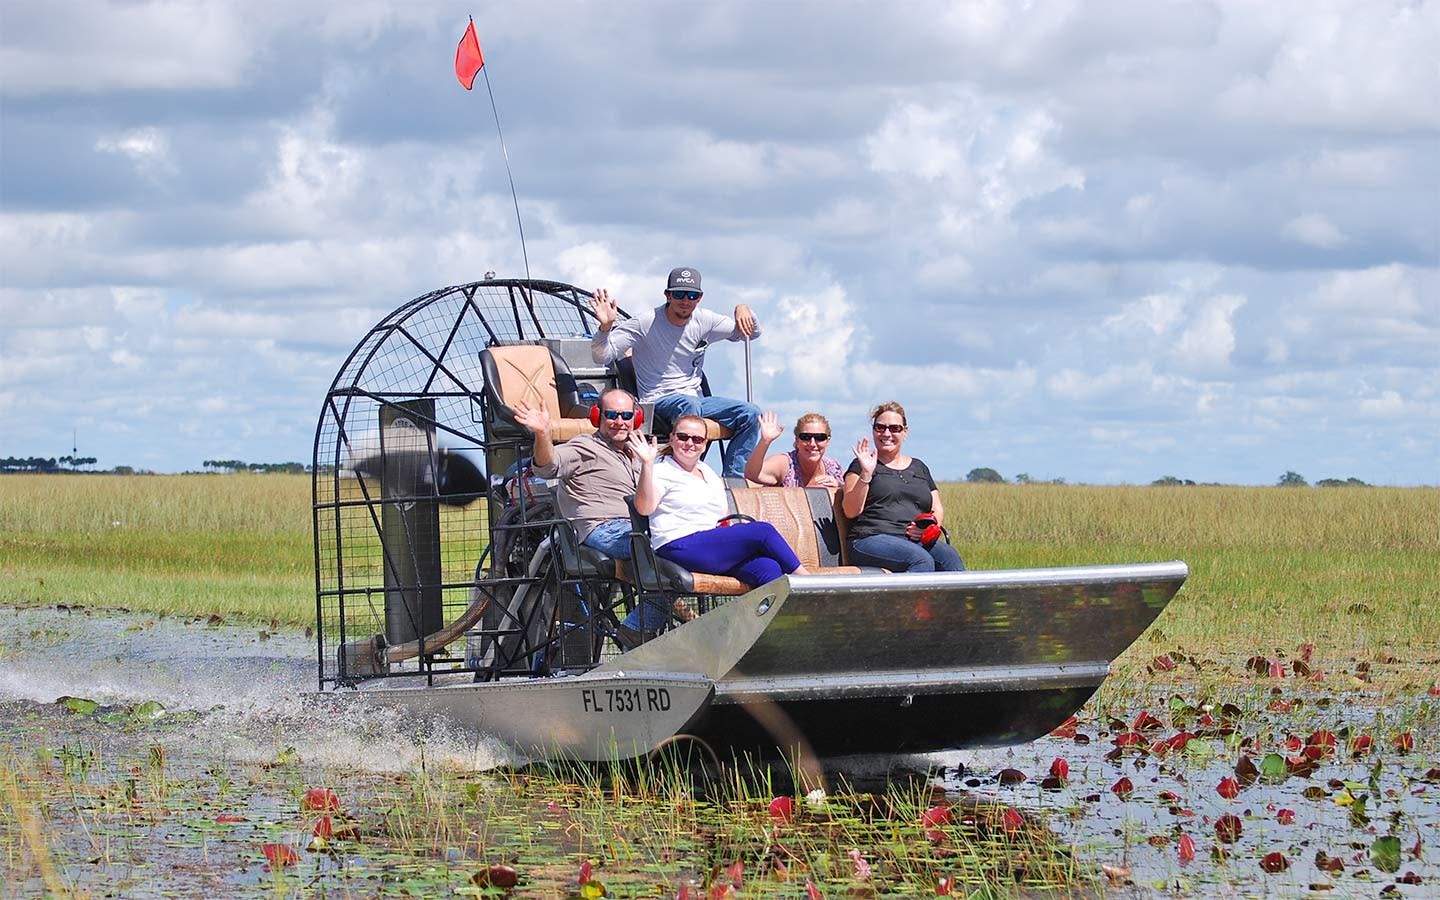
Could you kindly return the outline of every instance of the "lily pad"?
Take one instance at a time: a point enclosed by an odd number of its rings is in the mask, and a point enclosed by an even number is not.
[[[81,715],[89,715],[95,712],[99,705],[96,701],[91,700],[87,698],[64,696],[57,699],[57,702],[63,707],[71,711]]]

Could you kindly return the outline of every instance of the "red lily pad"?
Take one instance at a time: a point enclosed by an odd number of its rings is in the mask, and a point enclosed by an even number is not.
[[[280,843],[264,843],[262,847],[262,852],[271,866],[275,868],[281,868],[297,864],[299,860],[299,855],[295,848],[288,844]]]
[[[1071,738],[1075,737],[1078,725],[1078,721],[1076,716],[1072,715],[1063,723],[1051,732],[1050,735],[1058,738]]]
[[[1148,730],[1153,730],[1163,728],[1163,724],[1160,719],[1147,711],[1142,711],[1137,716],[1131,726],[1131,731],[1142,732]]]
[[[1127,777],[1121,777],[1111,786],[1111,791],[1123,800],[1127,799],[1133,791],[1133,782]]]
[[[1145,737],[1139,733],[1134,731],[1129,731],[1117,735],[1114,740],[1114,744],[1120,748],[1136,746],[1144,746],[1147,742]]]
[[[1177,854],[1180,862],[1183,864],[1193,861],[1196,854],[1196,846],[1192,837],[1187,834],[1182,834],[1178,840],[1177,849]]]
[[[1241,836],[1243,832],[1243,825],[1240,818],[1232,814],[1226,814],[1217,819],[1214,825],[1217,839],[1227,844],[1236,842]]]
[[[950,804],[942,803],[929,808],[922,813],[921,820],[922,827],[928,829],[940,828],[952,822],[953,814]]]
[[[1343,872],[1345,868],[1344,861],[1339,857],[1331,857],[1322,850],[1317,850],[1314,859],[1315,866],[1320,870],[1333,874]]]
[[[1051,763],[1049,771],[1050,775],[1062,781],[1068,779],[1070,770],[1068,762],[1062,758],[1055,758]]]
[[[487,886],[505,889],[513,888],[518,884],[519,878],[518,872],[513,867],[506,865],[492,865],[473,874],[470,879],[471,883],[477,886]]]
[[[302,812],[336,812],[340,810],[340,803],[338,797],[334,791],[328,788],[310,788],[302,797],[300,806]]]
[[[1239,785],[1236,779],[1227,776],[1221,779],[1216,789],[1216,793],[1223,798],[1228,799],[1234,799],[1239,794]]]
[[[788,796],[776,796],[769,804],[768,811],[771,818],[777,822],[787,824],[794,820],[795,806],[793,799]]]
[[[1260,862],[1261,868],[1268,873],[1276,873],[1284,871],[1289,868],[1290,862],[1280,851],[1272,851],[1264,856]]]

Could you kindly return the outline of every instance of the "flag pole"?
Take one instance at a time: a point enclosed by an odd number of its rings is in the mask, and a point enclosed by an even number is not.
[[[523,227],[515,186],[501,127],[498,112],[491,88],[487,70],[482,68],[482,73],[485,77],[486,85],[495,119],[502,153],[504,159],[516,215],[524,262],[527,282],[531,279]]]
[[[463,50],[467,40],[473,42],[475,56],[478,61],[479,70],[484,76],[488,94],[491,104],[506,170],[515,210],[527,281],[531,280],[528,257],[517,194],[498,113],[498,109],[479,47],[474,35],[474,25],[473,16],[469,16],[469,25],[465,37],[460,44]],[[461,84],[469,90],[473,82],[474,72],[470,74],[468,82],[460,73],[460,57],[457,50],[457,77],[461,77]]]

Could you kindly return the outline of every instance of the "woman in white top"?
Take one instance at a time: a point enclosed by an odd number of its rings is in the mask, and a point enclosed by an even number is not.
[[[706,423],[698,417],[684,416],[675,421],[668,445],[669,453],[657,459],[657,446],[634,434],[631,444],[642,461],[655,461],[642,467],[635,502],[637,512],[650,517],[651,542],[657,554],[691,571],[732,576],[753,588],[787,574],[810,574],[772,525],[762,522],[745,522],[723,527],[717,525],[728,513],[723,481],[701,458],[706,448]]]

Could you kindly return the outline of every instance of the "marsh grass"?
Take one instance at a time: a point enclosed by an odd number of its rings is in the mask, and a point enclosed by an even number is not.
[[[8,603],[94,605],[165,614],[235,616],[299,624],[313,608],[314,563],[308,477],[279,475],[197,475],[141,477],[107,476],[0,477],[0,599]]]
[[[1188,583],[1148,633],[1118,660],[1116,671],[1123,676],[1137,675],[1155,654],[1176,648],[1224,656],[1288,653],[1303,643],[1315,643],[1325,661],[1393,654],[1399,648],[1412,658],[1412,672],[1440,662],[1440,634],[1432,615],[1440,599],[1440,491],[1424,488],[1309,489],[1218,487],[1121,487],[945,484],[941,487],[952,541],[973,569],[1183,560],[1191,567]]]
[[[1119,661],[1122,674],[1170,647],[1257,653],[1309,642],[1326,645],[1337,655],[1374,655],[1401,646],[1440,662],[1432,610],[1440,600],[1440,491],[1424,488],[1295,488],[994,485],[942,484],[950,536],[972,570],[1184,559],[1191,567],[1191,579],[1146,638]],[[0,602],[25,605],[58,603],[122,607],[153,613],[226,616],[307,626],[314,615],[314,564],[309,476],[236,474],[139,477],[103,476],[11,476],[0,478]],[[447,560],[446,577],[463,578],[471,560]]]

